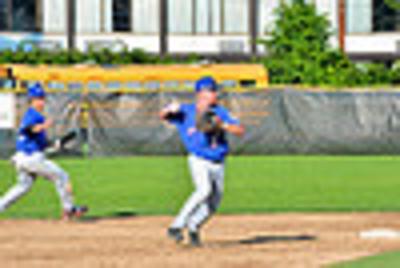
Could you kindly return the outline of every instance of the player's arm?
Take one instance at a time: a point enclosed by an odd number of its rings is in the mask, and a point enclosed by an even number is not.
[[[44,122],[44,123],[32,125],[33,126],[28,127],[32,133],[38,133],[48,129],[53,125],[53,121],[50,119],[49,119]]]
[[[222,123],[222,129],[229,133],[233,134],[233,135],[241,137],[242,136],[245,134],[245,128],[244,126],[240,124],[236,124]]]
[[[221,128],[225,131],[236,136],[240,137],[244,135],[246,130],[244,126],[239,122],[239,120],[232,117],[227,110],[224,109],[219,115],[220,123]]]
[[[159,116],[162,120],[168,120],[172,117],[171,116],[177,115],[180,112],[181,108],[181,104],[180,104],[177,102],[172,102],[160,111]]]
[[[48,147],[47,145],[46,153],[51,154],[56,153],[66,148],[64,147],[70,142],[78,138],[79,133],[77,129],[73,130],[75,129],[68,131],[67,133],[62,136],[51,141],[48,141]]]
[[[21,124],[20,128],[22,132],[28,134],[33,134],[38,133],[44,130],[46,130],[52,126],[52,120],[46,120],[44,123],[41,118],[37,117],[36,115],[27,113],[23,118]]]

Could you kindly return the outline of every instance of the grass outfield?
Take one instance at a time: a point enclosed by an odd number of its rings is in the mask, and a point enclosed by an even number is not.
[[[389,252],[391,253],[387,253],[375,256],[363,258],[362,259],[346,263],[335,265],[331,267],[333,268],[377,268],[375,267],[384,268],[391,268],[400,267],[400,252]]]
[[[230,158],[227,163],[226,192],[220,212],[225,213],[303,212],[312,211],[400,211],[400,157],[347,157],[285,156],[242,156]],[[90,205],[92,216],[110,216],[116,214],[175,214],[192,189],[185,158],[181,157],[130,157],[86,160],[78,159],[66,159],[57,161],[71,174],[76,192],[77,202]],[[59,215],[59,205],[53,185],[43,180],[39,180],[28,195],[21,200],[0,217],[5,218],[32,218],[55,217]],[[14,170],[3,160],[0,164],[0,192],[3,192],[14,183]]]

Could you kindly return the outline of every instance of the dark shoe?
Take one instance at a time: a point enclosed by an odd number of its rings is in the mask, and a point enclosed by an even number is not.
[[[178,228],[169,228],[167,232],[168,237],[172,239],[177,243],[180,243],[184,238],[182,232],[182,230]]]
[[[190,244],[190,245],[194,247],[198,247],[201,246],[200,237],[198,232],[189,232]]]
[[[84,214],[88,212],[88,207],[86,206],[73,206],[71,210],[67,211],[64,211],[63,215],[63,219],[66,220],[77,219],[81,218]]]

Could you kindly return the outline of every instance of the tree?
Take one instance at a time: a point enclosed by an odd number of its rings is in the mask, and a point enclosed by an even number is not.
[[[332,84],[337,85],[358,83],[357,78],[357,71],[355,65],[348,59],[346,55],[338,50],[331,47],[329,41],[332,34],[330,28],[330,24],[326,16],[318,14],[315,5],[306,3],[304,0],[294,0],[292,4],[288,4],[282,1],[279,7],[275,10],[276,18],[275,26],[272,31],[269,39],[259,41],[266,46],[268,56],[263,60],[270,73],[271,81],[275,83],[306,84],[312,85],[327,84]]]

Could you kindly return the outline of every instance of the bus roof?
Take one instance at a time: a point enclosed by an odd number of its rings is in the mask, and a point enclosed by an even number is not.
[[[213,76],[217,81],[230,80],[253,80],[262,81],[263,86],[267,86],[268,80],[267,71],[263,65],[255,64],[212,64],[208,65],[132,65],[114,66],[106,67],[102,66],[84,65],[58,66],[50,65],[39,65],[35,66],[27,65],[0,65],[0,76],[11,73],[12,78],[20,80],[37,81],[82,82],[94,81],[105,82],[116,81],[120,82],[133,81],[192,81],[204,76]],[[11,72],[3,71],[11,69]]]

